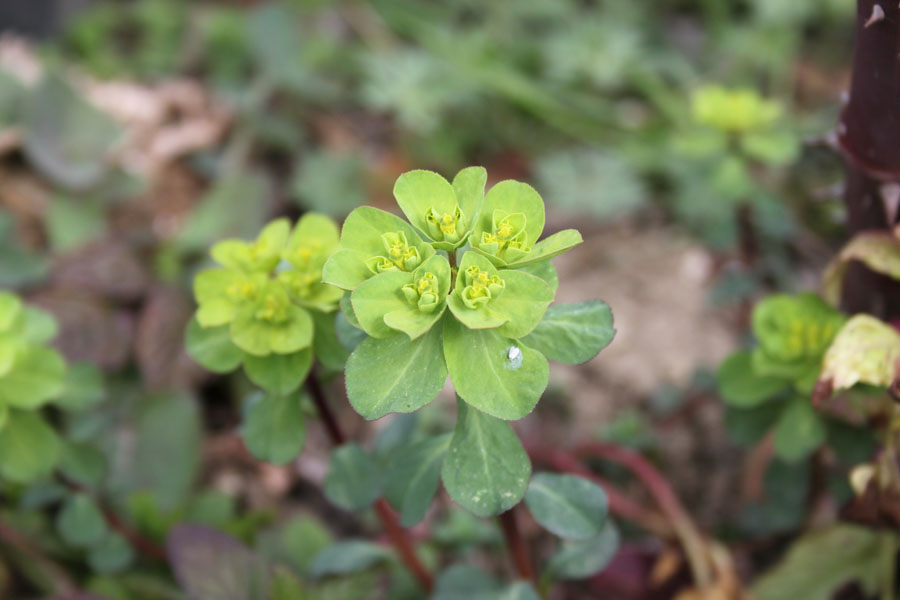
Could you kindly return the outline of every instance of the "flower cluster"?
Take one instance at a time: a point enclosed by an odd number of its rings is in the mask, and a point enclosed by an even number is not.
[[[848,318],[831,307],[815,294],[804,293],[794,296],[779,294],[768,297],[757,305],[752,315],[752,327],[760,345],[753,351],[752,364],[754,372],[762,376],[777,377],[791,380],[803,391],[810,391],[821,369],[822,360],[832,341]]]
[[[265,227],[255,241],[225,240],[212,247],[211,256],[221,267],[201,271],[194,279],[194,291],[198,306],[195,318],[188,330],[187,345],[190,352],[202,364],[213,371],[228,372],[244,362],[253,380],[256,369],[250,366],[263,364],[259,359],[275,355],[296,358],[296,368],[308,370],[311,359],[310,348],[313,344],[316,314],[334,312],[342,295],[341,290],[322,282],[322,270],[326,261],[338,247],[339,232],[334,222],[325,216],[311,213],[304,216],[293,229],[287,219],[278,219]],[[298,385],[303,376],[295,378]]]
[[[448,372],[460,397],[488,414],[507,419],[521,418],[532,409],[546,384],[546,359],[521,341],[539,324],[555,294],[555,274],[547,260],[582,242],[579,233],[569,229],[539,241],[544,225],[544,203],[533,187],[514,181],[499,182],[485,195],[486,171],[474,166],[461,171],[451,183],[434,172],[419,170],[401,175],[393,192],[407,220],[371,207],[359,207],[348,216],[341,232],[341,248],[324,264],[323,281],[348,291],[350,302],[341,304],[347,319],[375,340],[385,340],[361,345],[350,358],[347,371],[348,394],[356,410],[370,419],[395,411],[409,411],[421,406],[421,398],[413,403],[371,398],[374,383],[356,385],[357,365],[365,364],[362,355],[390,354],[396,335],[407,336],[406,348],[421,348],[422,362],[438,357],[434,372],[434,393],[440,389]],[[508,358],[512,347],[518,360],[512,369]],[[481,362],[474,370],[469,362],[481,352]],[[518,372],[523,356],[530,363]],[[504,397],[517,388],[514,401]],[[488,368],[494,376],[479,375]],[[381,363],[392,360],[382,355]]]

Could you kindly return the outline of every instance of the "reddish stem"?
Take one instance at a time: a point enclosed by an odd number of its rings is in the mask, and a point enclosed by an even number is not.
[[[611,444],[599,442],[586,442],[575,447],[575,455],[602,458],[628,468],[643,484],[654,497],[663,512],[670,521],[679,539],[687,557],[696,583],[701,589],[706,587],[713,581],[709,562],[706,555],[704,540],[699,530],[666,480],[652,464],[637,452]]]
[[[384,498],[380,498],[374,505],[375,511],[387,534],[407,569],[414,575],[426,592],[430,593],[433,588],[433,579],[416,554],[408,533],[399,523],[393,510]],[[335,446],[339,446],[346,442],[346,438],[328,404],[325,393],[315,374],[311,372],[306,382],[329,437]]]
[[[161,561],[167,562],[168,558],[165,550],[158,544],[134,530],[130,526],[120,519],[113,509],[106,505],[98,498],[94,497],[108,526],[123,536],[140,552],[149,558]],[[91,494],[88,489],[58,473],[57,478],[67,487],[71,490],[80,493]]]
[[[519,529],[516,517],[515,506],[498,516],[498,520],[501,526],[506,544],[512,557],[515,568],[521,579],[537,584],[527,545],[524,540]]]
[[[632,500],[612,484],[589,469],[577,458],[568,451],[557,448],[548,448],[528,447],[528,453],[535,462],[544,464],[558,471],[570,473],[592,481],[603,488],[608,499],[610,512],[616,515],[633,522],[645,529],[664,538],[670,538],[674,536],[673,528],[664,517]]]

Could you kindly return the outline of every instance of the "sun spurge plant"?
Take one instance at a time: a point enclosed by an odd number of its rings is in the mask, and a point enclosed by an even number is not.
[[[577,230],[565,230],[541,240],[545,222],[543,201],[532,187],[517,181],[501,181],[484,194],[487,176],[483,167],[469,167],[457,174],[452,183],[435,173],[421,170],[405,173],[397,181],[393,192],[406,219],[371,207],[359,207],[346,218],[341,234],[341,248],[324,265],[323,280],[350,293],[340,306],[347,321],[367,334],[346,362],[346,389],[352,406],[368,420],[394,413],[410,413],[430,403],[444,387],[448,375],[461,402],[455,434],[436,450],[449,453],[441,471],[445,487],[455,500],[479,515],[497,514],[519,502],[527,486],[531,466],[514,433],[502,420],[518,420],[532,412],[549,381],[548,357],[573,364],[590,359],[612,339],[610,310],[600,301],[547,309],[554,298],[558,280],[549,259],[582,242]]]
[[[66,365],[60,354],[46,345],[56,334],[57,326],[52,317],[38,309],[25,305],[19,297],[9,292],[0,292],[0,478],[18,482],[27,482],[50,472],[55,465],[59,455],[60,441],[52,427],[45,421],[40,412],[42,407],[62,394],[66,375]]]
[[[775,447],[781,457],[792,461],[803,458],[825,441],[826,431],[824,421],[812,405],[810,397],[822,370],[823,359],[830,345],[847,320],[846,316],[831,307],[815,294],[805,293],[794,296],[779,294],[766,298],[755,307],[752,318],[753,332],[759,344],[753,350],[734,353],[722,364],[717,375],[720,392],[728,405],[737,409],[752,409],[780,401],[782,407],[774,413]]]
[[[338,227],[328,217],[308,213],[292,228],[287,219],[278,219],[265,227],[255,241],[225,240],[213,246],[211,256],[221,266],[200,272],[193,280],[198,309],[187,330],[186,343],[188,350],[197,361],[213,372],[226,373],[242,365],[250,380],[265,390],[266,394],[255,397],[249,408],[245,437],[252,452],[261,458],[275,462],[285,462],[295,457],[303,443],[303,416],[295,394],[310,370],[314,354],[325,366],[337,370],[342,368],[346,355],[335,338],[334,316],[342,291],[322,282],[322,266],[338,246]],[[265,426],[266,422],[275,424],[276,430]]]

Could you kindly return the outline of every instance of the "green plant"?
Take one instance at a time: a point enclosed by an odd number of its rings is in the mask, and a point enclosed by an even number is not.
[[[587,361],[611,341],[613,334],[610,310],[600,301],[550,307],[557,287],[556,272],[549,260],[581,242],[579,233],[568,229],[543,239],[544,203],[534,188],[514,180],[497,183],[485,194],[486,170],[470,166],[449,182],[431,171],[412,171],[398,178],[393,192],[407,220],[378,209],[362,206],[349,214],[340,233],[327,217],[307,213],[292,230],[284,218],[267,225],[253,243],[229,239],[212,246],[211,256],[222,267],[199,272],[193,283],[198,309],[187,331],[187,348],[204,366],[217,372],[228,372],[242,364],[249,379],[264,389],[266,397],[251,401],[244,428],[246,444],[259,458],[281,463],[296,457],[305,436],[298,388],[309,373],[313,356],[326,368],[345,371],[347,396],[355,411],[368,419],[418,411],[433,401],[449,377],[459,398],[456,428],[400,443],[385,469],[376,454],[346,440],[314,374],[307,385],[336,446],[323,490],[336,505],[355,512],[374,507],[407,565],[427,589],[432,581],[393,515],[395,508],[404,527],[422,520],[441,482],[455,502],[480,517],[500,515],[523,579],[534,579],[510,510],[524,498],[536,519],[558,536],[586,543],[561,553],[546,573],[542,586],[560,577],[585,577],[608,561],[617,536],[605,528],[606,496],[597,485],[570,475],[531,475],[531,461],[507,420],[518,420],[531,413],[548,384],[548,358],[574,364]],[[568,566],[601,546],[607,558],[588,569]],[[349,570],[364,568],[371,562],[362,559]]]

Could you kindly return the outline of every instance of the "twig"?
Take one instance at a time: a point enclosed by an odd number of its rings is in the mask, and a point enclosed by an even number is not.
[[[69,489],[73,491],[92,495],[109,527],[123,536],[140,552],[149,558],[161,561],[168,562],[167,553],[162,547],[133,529],[118,517],[116,512],[96,497],[85,487],[67,478],[61,474],[57,474],[58,480]]]
[[[519,529],[515,512],[515,506],[498,516],[498,520],[502,529],[505,541],[517,572],[521,579],[537,584],[534,571],[529,554],[527,545],[524,540]]]
[[[639,479],[654,497],[662,511],[670,521],[687,557],[695,583],[702,589],[708,587],[712,582],[712,575],[705,548],[705,543],[699,530],[666,480],[651,463],[638,453],[612,444],[597,442],[589,442],[576,446],[576,455],[602,458],[626,467]]]
[[[558,448],[550,448],[528,447],[527,450],[533,461],[544,464],[556,470],[577,475],[600,485],[604,490],[608,499],[610,512],[622,518],[629,520],[650,532],[664,538],[673,538],[675,534],[672,526],[662,515],[639,504],[617,489],[614,484],[599,476],[588,468],[576,457],[568,451]]]
[[[380,498],[374,505],[375,511],[387,534],[407,569],[414,575],[426,592],[430,593],[433,587],[433,580],[430,574],[418,557],[406,530],[399,523],[393,510],[384,498]],[[335,446],[340,446],[345,442],[346,438],[329,406],[323,389],[315,373],[311,372],[307,380],[307,385],[329,437]]]

